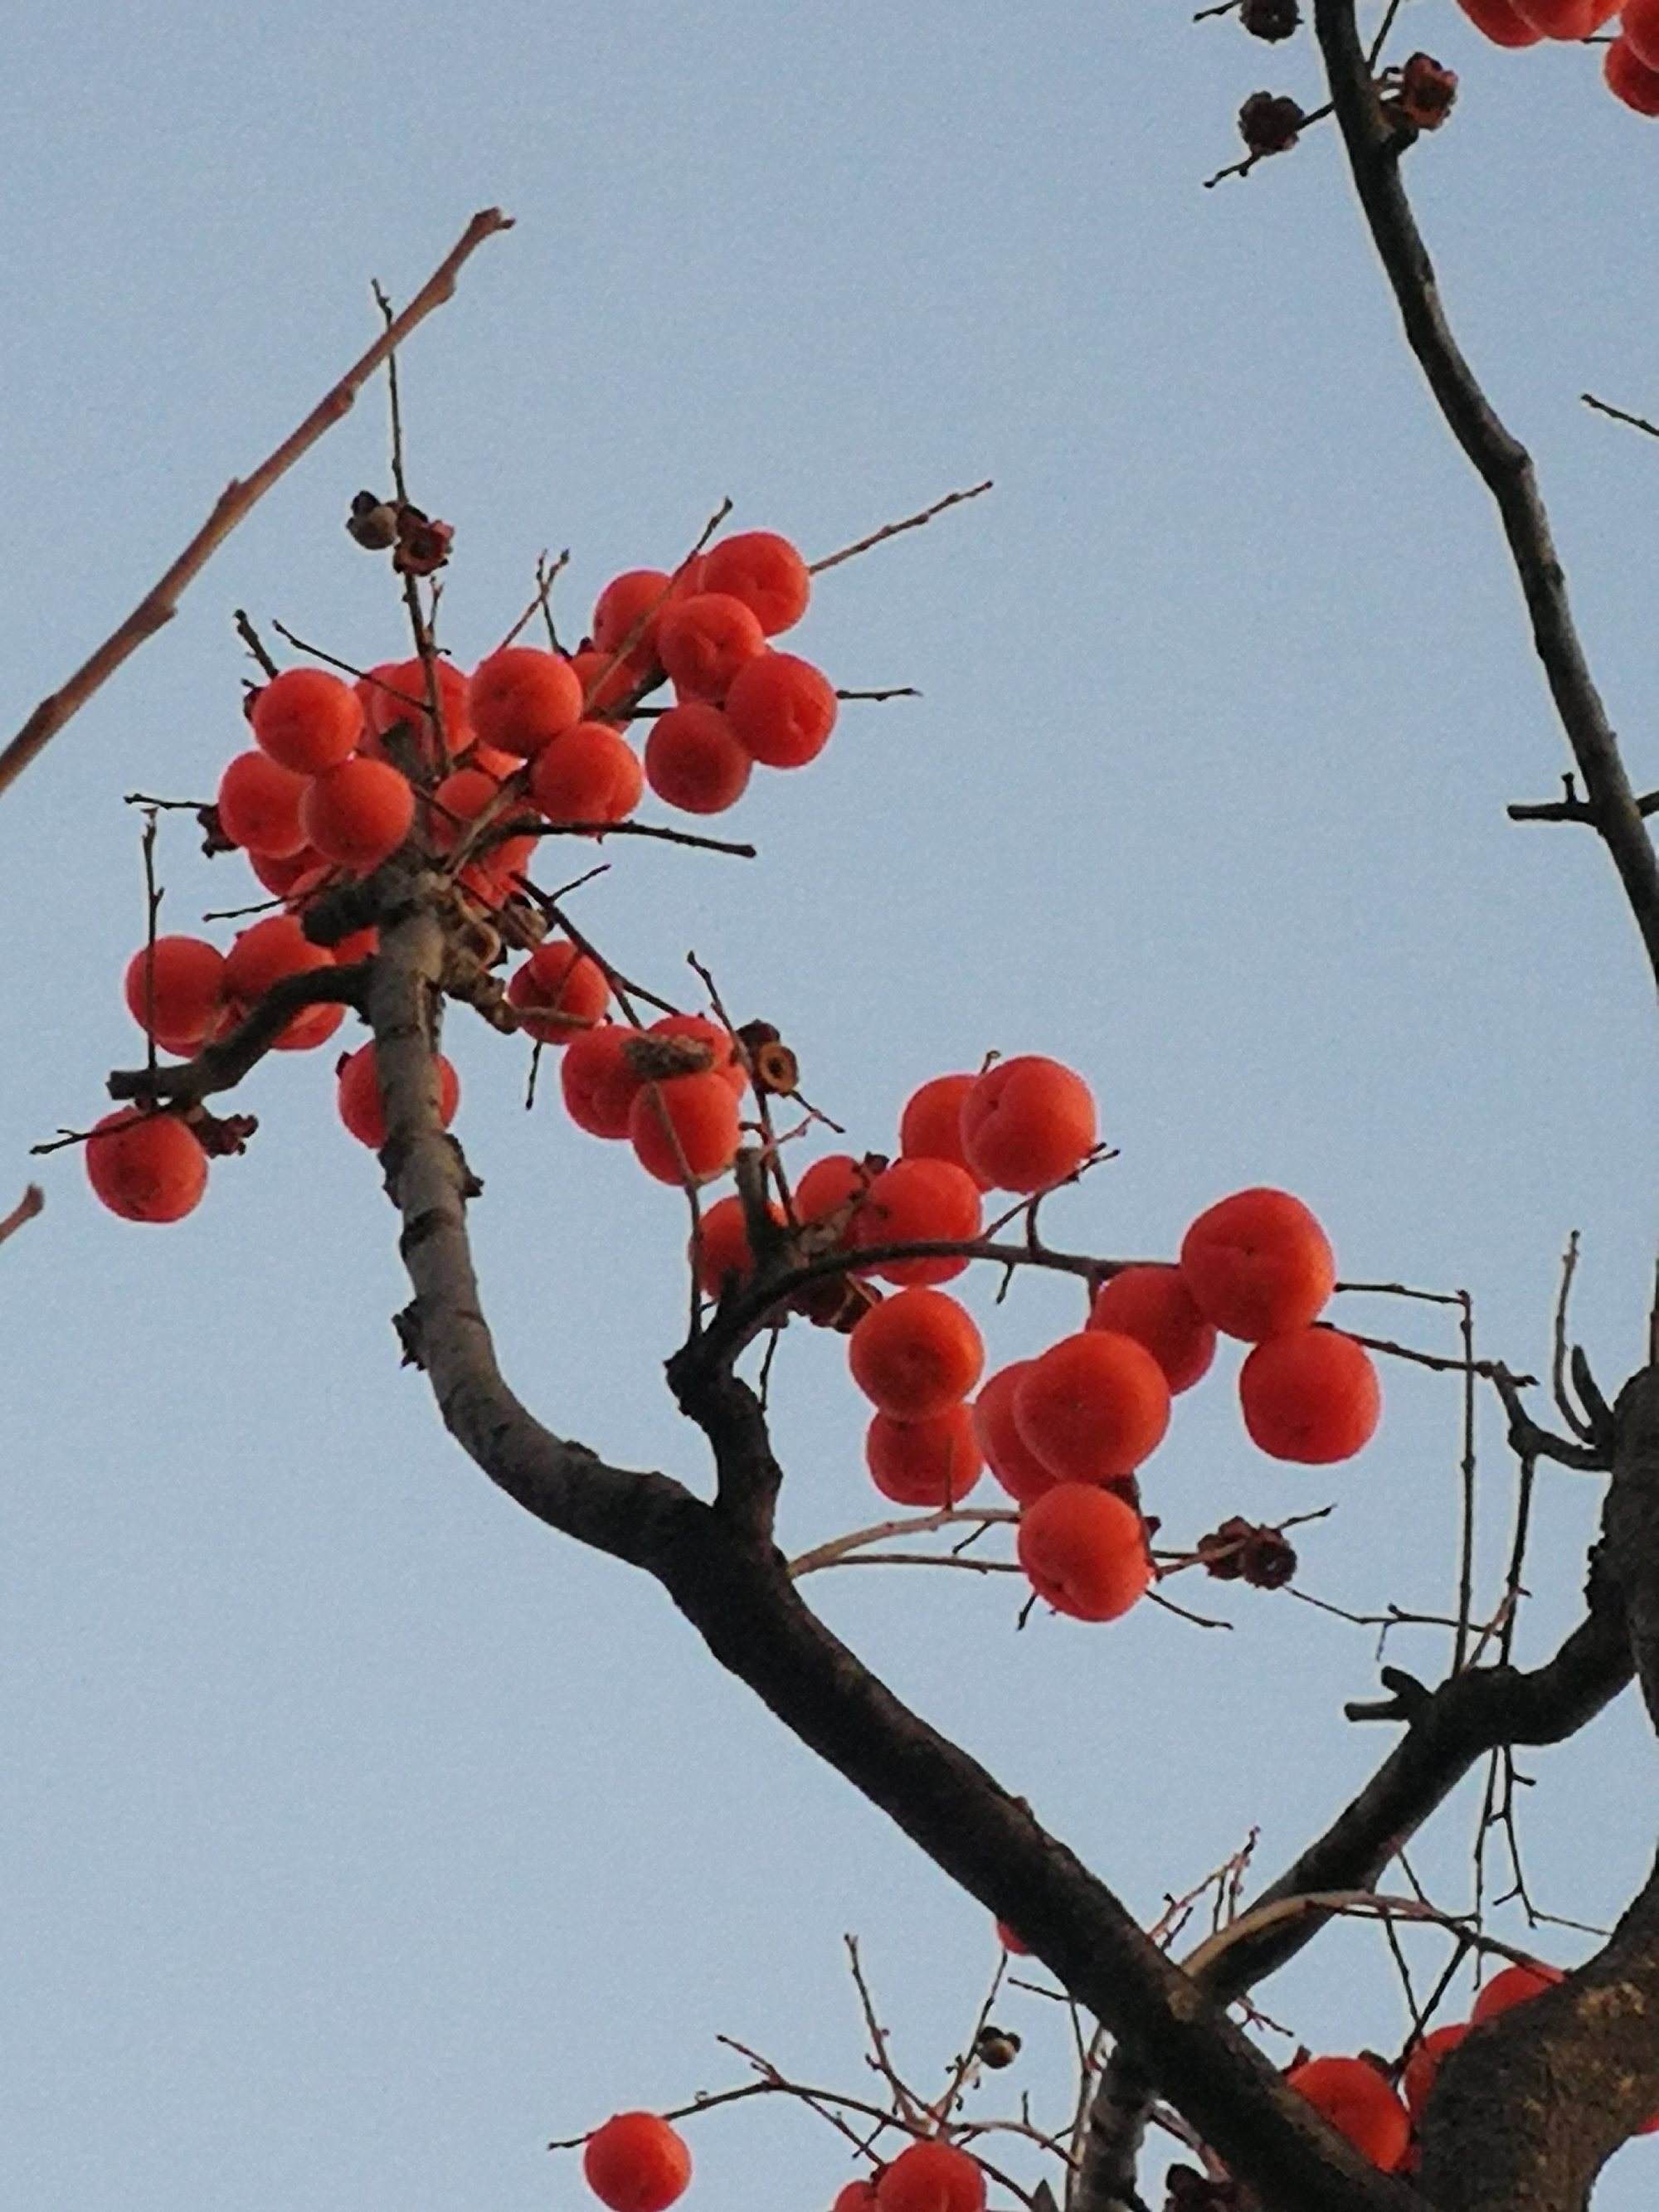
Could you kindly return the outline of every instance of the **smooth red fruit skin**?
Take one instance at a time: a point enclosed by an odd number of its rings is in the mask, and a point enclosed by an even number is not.
[[[1378,2069],[1363,2058],[1322,2057],[1310,2059],[1288,2072],[1286,2084],[1304,2096],[1363,2155],[1382,2172],[1393,2172],[1406,2156],[1411,2136],[1411,2120],[1398,2095]]]
[[[82,1149],[89,1182],[100,1202],[125,1220],[167,1224],[184,1218],[201,1201],[207,1179],[208,1158],[195,1134],[173,1114],[145,1115],[135,1108],[124,1108],[100,1119]]]
[[[1081,1078],[1059,1063],[1041,1055],[1024,1055],[996,1063],[978,1078],[962,1104],[960,1126],[963,1154],[969,1169],[992,1187],[1023,1193],[1040,1191],[1074,1173],[1095,1146],[1098,1131],[1093,1097]]]
[[[1139,1514],[1119,1496],[1092,1483],[1060,1482],[1024,1509],[1018,1526],[1016,1555],[1033,1587],[1051,1607],[1073,1618],[1101,1623],[1121,1617],[1145,1594],[1153,1577]]]
[[[1187,1287],[1201,1312],[1222,1332],[1252,1343],[1305,1326],[1316,1319],[1335,1285],[1334,1261],[1330,1244],[1316,1217],[1301,1201],[1284,1191],[1255,1187],[1232,1194],[1207,1209],[1189,1226],[1181,1247],[1180,1267]]]
[[[211,943],[185,936],[163,936],[134,955],[125,974],[125,995],[131,1015],[149,1035],[201,1042],[215,1029],[225,1012],[228,996],[224,956]]]
[[[1401,2094],[1413,2121],[1419,2118],[1427,2103],[1440,2067],[1447,2053],[1466,2037],[1473,2022],[1460,2022],[1433,2029],[1413,2049],[1405,2067],[1401,2083]]]
[[[1659,0],[1626,0],[1620,12],[1620,38],[1638,63],[1649,71],[1659,70]]]
[[[602,967],[568,940],[557,937],[544,939],[508,980],[507,1000],[519,1012],[523,1031],[546,1044],[562,1045],[602,1021],[611,1000],[611,985]]]
[[[307,787],[306,780],[279,766],[262,752],[256,750],[235,756],[228,764],[219,782],[216,804],[222,829],[228,838],[258,858],[282,861],[301,853],[307,841],[301,823],[301,805]]]
[[[986,2188],[984,2172],[969,2154],[950,2144],[930,2139],[915,2142],[884,2168],[877,2181],[875,2195],[878,2212],[985,2212]]]
[[[1510,0],[1515,14],[1524,22],[1547,38],[1565,41],[1578,41],[1596,33],[1620,9],[1620,0]]]
[[[673,587],[667,573],[649,568],[624,571],[611,580],[601,592],[594,606],[591,630],[593,649],[609,657],[625,648],[628,663],[643,675],[655,665],[655,635],[658,621]]]
[[[743,602],[755,615],[766,635],[776,635],[793,626],[805,613],[811,594],[811,572],[794,545],[775,532],[756,531],[738,533],[718,543],[703,558],[700,590],[730,594]]]
[[[1032,1362],[1016,1387],[1012,1401],[1015,1425],[1024,1445],[1061,1481],[1100,1482],[1133,1473],[1162,1441],[1170,1420],[1170,1390],[1162,1370],[1145,1346],[1116,1333],[1090,1329],[1063,1339]]]
[[[298,854],[281,859],[247,851],[248,862],[259,883],[274,896],[286,898],[291,894],[304,895],[310,888],[305,879],[321,870],[325,876],[332,872],[309,848],[303,845]],[[295,815],[297,821],[297,795]]]
[[[399,724],[408,725],[424,747],[431,738],[428,677],[422,660],[417,657],[402,662],[380,664],[355,686],[365,711],[366,735],[361,750],[377,757],[386,758],[382,740]],[[474,735],[468,709],[469,680],[454,665],[440,658],[432,664],[447,753],[453,756],[466,750]]]
[[[848,1154],[832,1154],[817,1161],[804,1172],[793,1194],[798,1214],[804,1223],[815,1223],[845,1212],[848,1231],[871,1180],[860,1162]],[[842,1242],[850,1241],[845,1232]]]
[[[748,1074],[738,1057],[736,1039],[721,1024],[706,1016],[692,1012],[667,1015],[651,1024],[646,1034],[657,1038],[680,1037],[708,1044],[713,1055],[713,1069],[727,1081],[740,1097],[748,1085]]]
[[[1018,1433],[1014,1410],[1014,1394],[1033,1362],[1012,1363],[985,1380],[973,1407],[975,1431],[991,1472],[1002,1487],[1021,1504],[1028,1504],[1055,1486],[1058,1479],[1027,1447]]]
[[[983,1459],[973,1424],[971,1408],[961,1402],[940,1413],[918,1421],[899,1421],[878,1411],[866,1431],[866,1462],[877,1489],[891,1500],[904,1504],[936,1508],[957,1504],[974,1489],[982,1469]]]
[[[530,797],[550,821],[601,824],[619,821],[631,814],[642,795],[645,778],[637,757],[621,733],[606,723],[585,720],[545,746],[535,757],[530,771]]]
[[[732,1164],[740,1137],[738,1102],[732,1085],[714,1070],[644,1085],[630,1106],[629,1133],[637,1159],[653,1178],[672,1184],[701,1184],[724,1174]]]
[[[1245,1426],[1253,1441],[1272,1457],[1302,1464],[1329,1464],[1353,1456],[1372,1438],[1381,1416],[1381,1390],[1375,1367],[1365,1348],[1340,1332],[1321,1327],[1291,1331],[1255,1345],[1239,1373],[1239,1398]]]
[[[352,1136],[377,1152],[386,1142],[386,1126],[380,1088],[375,1047],[372,1042],[341,1058],[337,1066],[337,1104],[342,1121]],[[459,1102],[459,1078],[446,1056],[434,1056],[439,1084],[439,1115],[441,1126],[447,1129],[453,1123]]]
[[[632,1025],[612,1024],[575,1035],[563,1053],[560,1068],[561,1088],[567,1109],[575,1124],[590,1134],[613,1140],[628,1137],[632,1104],[641,1088],[641,1079],[629,1062],[627,1048],[643,1033]]]
[[[1529,1965],[1512,1965],[1504,1968],[1482,1986],[1472,2007],[1471,2025],[1484,2023],[1517,2004],[1527,2002],[1564,1978],[1561,1970],[1540,1962]]]
[[[683,696],[721,703],[744,664],[766,650],[764,633],[755,616],[741,601],[727,594],[707,591],[672,601],[665,610],[658,629],[658,649],[662,665]]]
[[[877,2212],[878,2199],[874,2183],[860,2179],[845,2184],[833,2201],[831,2212]]]
[[[1510,49],[1525,47],[1538,44],[1543,35],[1519,15],[1510,0],[1458,0],[1458,3],[1470,21],[1491,40]]]
[[[995,1929],[998,1939],[1003,1948],[1014,1956],[1029,1956],[1030,1948],[1006,1923],[1000,1920],[995,1923]]]
[[[1605,82],[1613,94],[1634,112],[1650,118],[1659,114],[1659,70],[1649,67],[1639,59],[1626,40],[1620,38],[1606,47],[1603,65]]]
[[[793,655],[769,651],[750,660],[737,672],[725,696],[726,712],[738,742],[754,760],[777,769],[800,768],[817,757],[829,740],[837,717],[838,703],[834,688],[814,665]]]
[[[455,769],[436,785],[430,796],[428,835],[434,851],[441,854],[452,853],[472,824],[499,797],[501,787],[498,780],[479,767],[469,766]]]
[[[295,667],[277,674],[254,697],[250,720],[256,743],[269,757],[292,772],[310,777],[340,763],[355,750],[365,731],[363,708],[355,690],[337,677],[322,669]]]
[[[983,1369],[983,1347],[979,1331],[964,1309],[948,1295],[928,1286],[902,1289],[865,1313],[848,1339],[849,1364],[854,1381],[878,1410],[902,1420],[920,1420],[945,1412],[971,1393]]]
[[[471,728],[482,742],[520,760],[533,757],[552,739],[574,727],[582,718],[582,682],[569,661],[538,648],[514,646],[490,655],[474,670],[466,689]]]
[[[726,811],[741,797],[751,777],[753,763],[723,711],[704,702],[691,701],[668,709],[653,722],[643,752],[645,776],[653,792],[667,804],[690,813],[707,816]]]
[[[902,1158],[872,1177],[853,1224],[852,1243],[859,1247],[930,1241],[965,1241],[978,1237],[981,1227],[981,1194],[967,1170],[945,1160]],[[873,1265],[871,1273],[895,1285],[939,1284],[961,1274],[969,1265],[966,1257],[937,1256],[886,1261]]]
[[[588,2138],[583,2158],[584,2176],[590,2189],[611,2212],[664,2212],[684,2192],[692,2174],[690,2154],[682,2137],[666,2123],[651,2112],[632,2112],[614,2116]]]
[[[391,763],[358,756],[310,781],[299,808],[302,831],[323,858],[358,874],[368,874],[399,848],[413,827],[416,799],[410,784]]]
[[[1158,1362],[1173,1394],[1193,1387],[1209,1370],[1217,1350],[1217,1331],[1195,1306],[1179,1270],[1173,1266],[1147,1265],[1127,1267],[1103,1284],[1092,1302],[1088,1328],[1114,1331],[1139,1341]]]
[[[621,708],[636,688],[639,679],[625,661],[617,662],[612,655],[590,648],[573,655],[570,665],[583,690],[583,719],[603,719]]]
[[[963,1073],[937,1076],[920,1086],[903,1108],[900,1123],[900,1149],[903,1156],[947,1159],[968,1172],[982,1191],[992,1187],[972,1169],[962,1149],[961,1106],[978,1079],[973,1073]]]
[[[697,1231],[688,1244],[688,1257],[696,1272],[699,1286],[706,1296],[717,1299],[731,1284],[739,1285],[753,1272],[754,1261],[742,1200],[735,1194],[721,1199],[702,1213]],[[768,1216],[781,1227],[785,1218],[781,1208],[769,1201]]]

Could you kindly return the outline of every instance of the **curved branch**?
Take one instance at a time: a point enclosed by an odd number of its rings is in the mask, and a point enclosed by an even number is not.
[[[1449,430],[1495,500],[1531,621],[1534,641],[1559,720],[1585,787],[1584,813],[1608,851],[1643,939],[1656,983],[1659,985],[1659,861],[1572,618],[1565,577],[1528,454],[1497,414],[1453,337],[1442,307],[1432,266],[1399,174],[1402,143],[1382,106],[1356,21],[1354,0],[1315,0],[1314,16],[1339,126],[1370,235],[1395,294],[1407,338]]]
[[[368,963],[356,963],[343,967],[306,970],[279,979],[229,1035],[184,1061],[150,1068],[112,1072],[106,1083],[110,1096],[116,1099],[188,1106],[239,1084],[271,1048],[295,1014],[312,1006],[333,1003],[364,1010]]]

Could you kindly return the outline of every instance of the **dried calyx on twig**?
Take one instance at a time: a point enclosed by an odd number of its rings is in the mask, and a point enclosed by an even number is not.
[[[1250,35],[1268,42],[1279,42],[1291,36],[1300,25],[1301,15],[1298,0],[1240,0],[1239,18],[1242,26]]]
[[[371,551],[393,551],[393,568],[402,574],[428,576],[447,562],[453,541],[453,526],[431,517],[407,500],[386,500],[372,491],[360,490],[353,498],[344,527],[358,544]]]
[[[1401,140],[1407,143],[1419,132],[1436,130],[1444,123],[1456,100],[1459,80],[1455,72],[1446,68],[1425,52],[1413,52],[1400,68],[1383,72],[1377,80],[1377,91],[1384,110],[1395,123]]]
[[[1212,1577],[1227,1580],[1240,1579],[1255,1587],[1267,1589],[1281,1589],[1292,1579],[1297,1563],[1297,1553],[1279,1528],[1254,1524],[1241,1516],[1233,1516],[1199,1540],[1196,1547],[1199,1561]]]

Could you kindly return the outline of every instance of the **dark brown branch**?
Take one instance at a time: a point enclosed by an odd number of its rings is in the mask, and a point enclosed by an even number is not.
[[[295,429],[246,478],[231,480],[195,536],[133,611],[59,690],[43,700],[0,755],[1,795],[52,738],[140,645],[173,617],[182,592],[265,492],[331,427],[349,412],[365,381],[428,315],[453,295],[459,270],[480,244],[511,225],[512,219],[492,208],[474,216],[455,246],[403,311]]]
[[[264,1057],[295,1014],[312,1006],[332,1003],[362,1008],[368,963],[337,968],[310,969],[280,979],[231,1033],[181,1063],[112,1073],[106,1084],[111,1097],[150,1103],[191,1104],[238,1085]]]
[[[1589,815],[1618,873],[1659,985],[1659,863],[1572,618],[1564,574],[1528,453],[1499,418],[1450,332],[1441,303],[1433,270],[1399,175],[1401,145],[1377,95],[1355,18],[1354,0],[1315,0],[1315,24],[1348,159],[1371,237],[1395,294],[1409,343],[1449,428],[1497,504],[1530,618],[1534,646],[1585,792]]]

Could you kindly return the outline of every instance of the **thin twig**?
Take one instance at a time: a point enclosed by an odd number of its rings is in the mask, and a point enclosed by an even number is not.
[[[0,1219],[0,1243],[3,1243],[20,1229],[42,1212],[45,1203],[44,1192],[39,1185],[31,1182],[26,1185],[22,1195],[9,1213]]]
[[[884,526],[867,536],[810,564],[810,574],[817,574],[858,556],[898,534],[922,526],[951,507],[979,496],[993,488],[993,480],[987,479],[969,488],[948,494],[920,512]]]

